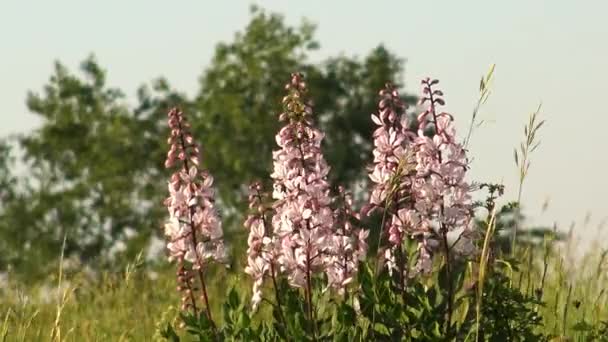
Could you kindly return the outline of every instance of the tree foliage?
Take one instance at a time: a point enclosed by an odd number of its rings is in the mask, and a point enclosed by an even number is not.
[[[203,148],[203,164],[215,174],[224,218],[229,220],[245,202],[243,184],[263,178],[271,168],[271,151],[277,147],[274,138],[283,90],[284,76],[298,69],[306,74],[320,125],[328,135],[324,147],[329,163],[334,167],[332,181],[348,185],[365,179],[364,172],[371,156],[369,116],[376,105],[373,93],[390,79],[400,86],[405,62],[382,46],[375,47],[364,58],[337,56],[315,63],[310,60],[309,54],[320,47],[314,37],[315,27],[306,21],[295,27],[287,25],[280,15],[253,8],[250,21],[243,31],[236,33],[232,41],[217,44],[212,60],[200,77],[200,88],[194,98],[189,98],[176,90],[162,77],[139,88],[136,105],[130,105],[122,91],[107,84],[107,73],[93,56],[82,61],[79,74],[73,73],[58,61],[43,91],[28,93],[27,106],[43,122],[38,129],[18,138],[27,174],[20,193],[2,199],[1,235],[18,256],[11,263],[38,265],[52,256],[58,256],[65,236],[67,255],[77,256],[82,261],[106,260],[116,246],[125,244],[131,257],[137,252],[153,233],[158,232],[165,215],[160,205],[166,188],[166,174],[161,163],[166,147],[158,137],[168,135],[164,122],[168,108],[177,105],[190,112],[194,135],[201,137]]]

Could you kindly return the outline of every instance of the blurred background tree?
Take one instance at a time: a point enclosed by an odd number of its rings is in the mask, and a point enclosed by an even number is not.
[[[106,72],[92,56],[81,62],[81,76],[72,73],[58,62],[42,92],[28,93],[27,106],[43,123],[33,132],[20,136],[16,141],[22,152],[27,177],[17,179],[11,171],[16,166],[8,142],[0,144],[0,184],[2,188],[0,208],[0,238],[4,252],[0,259],[0,267],[43,274],[50,261],[58,256],[65,235],[67,255],[89,264],[98,265],[107,264],[117,250],[130,258],[148,243],[150,236],[158,235],[166,213],[161,203],[166,194],[167,172],[163,169],[168,131],[166,124],[166,113],[171,106],[181,106],[189,116],[196,137],[203,144],[203,164],[215,177],[228,236],[241,233],[239,215],[244,207],[246,184],[257,179],[267,180],[271,167],[271,153],[276,146],[274,137],[279,126],[277,121],[285,83],[293,71],[302,71],[305,75],[314,101],[315,119],[326,133],[325,152],[332,169],[332,183],[350,186],[366,181],[365,167],[370,163],[372,134],[369,116],[376,108],[376,92],[389,80],[402,89],[404,61],[380,45],[361,58],[340,56],[313,63],[308,55],[320,46],[314,38],[315,27],[305,20],[297,27],[288,26],[281,16],[252,7],[250,23],[230,41],[217,44],[212,61],[200,77],[200,89],[192,99],[171,87],[167,80],[160,78],[138,89],[137,105],[129,106],[121,90],[106,85]],[[404,101],[414,103],[415,97],[404,95]]]

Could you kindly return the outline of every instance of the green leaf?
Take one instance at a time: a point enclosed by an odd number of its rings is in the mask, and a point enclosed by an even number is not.
[[[376,332],[381,335],[388,336],[390,336],[390,332],[388,328],[385,324],[377,322],[378,323],[375,323],[373,327]]]
[[[161,336],[172,342],[179,342],[180,340],[179,336],[176,333],[172,325],[168,323],[165,328],[161,331]]]
[[[593,330],[594,326],[593,326],[588,323],[584,321],[582,321],[577,323],[571,328],[575,331],[589,331]]]
[[[234,309],[238,308],[240,304],[240,300],[237,292],[236,292],[234,288],[232,288],[229,293],[228,297],[228,301],[229,305],[232,309]]]
[[[469,311],[469,304],[470,306],[469,300],[465,299],[463,299],[460,304],[458,308],[459,312],[459,315],[457,321],[460,325],[464,324],[467,318]]]

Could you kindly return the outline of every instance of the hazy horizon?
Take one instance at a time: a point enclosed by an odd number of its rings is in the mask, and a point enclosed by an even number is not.
[[[478,94],[479,79],[493,62],[497,65],[490,99],[479,115],[488,122],[475,132],[470,147],[473,158],[471,178],[480,181],[504,182],[508,188],[503,201],[514,200],[517,192],[517,172],[513,159],[513,149],[523,138],[523,127],[529,115],[542,102],[541,118],[548,120],[540,134],[542,145],[532,156],[532,164],[523,197],[524,210],[533,223],[551,225],[555,220],[561,229],[568,229],[571,222],[577,222],[579,235],[592,236],[581,228],[588,211],[592,216],[587,229],[591,232],[608,213],[604,192],[608,189],[608,179],[602,172],[608,165],[608,157],[604,152],[603,129],[608,123],[608,112],[602,104],[604,82],[608,73],[608,44],[602,43],[608,36],[608,25],[603,17],[608,10],[608,1],[534,1],[486,2],[481,0],[464,2],[388,2],[383,6],[360,1],[310,2],[288,2],[271,1],[202,3],[191,1],[175,4],[138,1],[123,2],[113,0],[95,4],[73,1],[50,2],[8,1],[0,2],[0,97],[2,101],[0,136],[28,131],[37,127],[37,120],[25,107],[27,90],[40,91],[51,75],[54,61],[59,61],[77,73],[79,63],[92,53],[108,74],[108,86],[121,88],[132,100],[138,86],[164,75],[176,89],[191,95],[198,89],[198,78],[208,64],[217,42],[231,40],[235,32],[244,29],[250,17],[248,8],[254,3],[266,10],[283,14],[289,24],[299,24],[304,17],[318,25],[315,36],[322,48],[310,56],[315,62],[337,54],[363,56],[380,43],[406,60],[404,81],[408,92],[418,93],[420,79],[426,76],[440,79],[449,112],[455,115],[461,136],[465,134]],[[541,207],[548,197],[550,201],[547,211],[541,214]]]

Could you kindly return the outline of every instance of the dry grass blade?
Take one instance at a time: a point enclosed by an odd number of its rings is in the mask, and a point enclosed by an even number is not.
[[[466,149],[470,141],[474,128],[479,126],[483,121],[477,124],[477,118],[480,109],[482,105],[486,103],[491,93],[490,86],[493,80],[493,76],[496,65],[492,64],[489,70],[486,75],[481,78],[480,83],[479,92],[479,97],[473,112],[471,120],[467,134],[462,146]]]
[[[524,128],[524,140],[520,145],[519,151],[514,148],[514,155],[515,163],[518,168],[519,176],[519,183],[517,201],[517,213],[515,223],[512,234],[511,248],[511,252],[515,253],[517,233],[520,223],[521,202],[523,190],[523,186],[529,170],[531,163],[529,158],[531,153],[535,151],[539,147],[540,143],[536,138],[538,132],[545,122],[545,120],[538,121],[539,116],[542,106],[542,102],[530,116],[528,124]]]
[[[480,334],[481,313],[484,285],[487,267],[488,266],[490,251],[490,243],[495,230],[496,222],[496,212],[497,211],[493,210],[490,215],[488,222],[479,265],[479,269],[477,283],[477,292],[476,315],[476,340],[480,341],[479,332]]]
[[[3,323],[2,328],[0,335],[2,338],[2,342],[5,342],[8,336],[9,328],[9,326],[8,321],[11,313],[11,309],[9,308],[6,313],[5,316]]]
[[[61,332],[61,318],[63,310],[69,299],[69,297],[73,289],[70,287],[62,290],[63,272],[63,268],[64,254],[67,235],[64,235],[62,247],[59,264],[58,282],[57,291],[58,295],[55,319],[53,327],[51,331],[51,341],[62,341]]]

